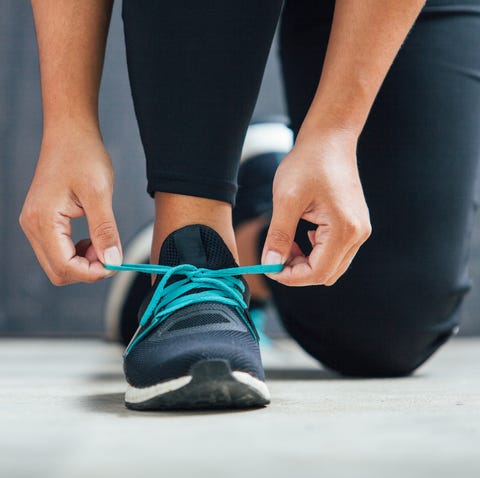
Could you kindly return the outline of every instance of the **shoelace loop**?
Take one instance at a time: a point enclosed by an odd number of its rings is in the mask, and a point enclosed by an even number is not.
[[[143,264],[125,264],[118,266],[106,264],[104,266],[107,270],[122,271],[132,271],[150,274],[163,275],[155,290],[149,303],[140,320],[140,327],[125,351],[125,355],[151,330],[162,322],[173,313],[182,308],[196,303],[217,302],[235,307],[255,339],[258,340],[257,332],[244,314],[248,307],[243,297],[245,286],[239,276],[246,274],[271,274],[280,272],[283,268],[283,264],[269,265],[259,265],[228,268],[215,270],[206,268],[199,268],[190,264],[182,264],[174,267],[161,265]],[[169,279],[175,275],[181,275],[185,277],[167,285]]]

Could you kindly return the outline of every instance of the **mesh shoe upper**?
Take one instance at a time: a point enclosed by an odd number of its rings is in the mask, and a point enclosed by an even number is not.
[[[172,314],[133,346],[125,356],[124,367],[127,380],[130,384],[138,388],[144,387],[189,374],[191,367],[200,360],[209,359],[224,359],[229,361],[232,371],[243,371],[263,380],[264,375],[257,341],[248,328],[246,322],[247,318],[242,316],[235,307],[215,302],[205,302],[186,306]],[[237,266],[233,257],[221,238],[213,229],[202,225],[191,225],[178,230],[166,238],[161,250],[159,264],[175,267],[185,263],[210,269],[219,269]],[[155,284],[140,310],[142,315],[160,279],[159,276]],[[247,303],[249,299],[248,287],[245,287],[244,298]],[[168,283],[179,279],[172,276]]]

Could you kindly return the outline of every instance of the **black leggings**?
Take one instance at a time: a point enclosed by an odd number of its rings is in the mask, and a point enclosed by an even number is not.
[[[470,286],[468,263],[469,242],[476,202],[473,195],[480,146],[480,2],[472,0],[429,0],[392,66],[373,107],[359,143],[358,156],[360,174],[372,220],[373,234],[360,250],[348,271],[332,288],[322,286],[291,288],[269,281],[278,310],[287,330],[305,349],[325,365],[345,374],[363,376],[394,376],[408,374],[425,361],[458,328],[460,303]],[[240,151],[257,96],[268,53],[282,5],[282,0],[226,0],[165,2],[150,0],[124,0],[124,17],[129,72],[136,113],[146,154],[149,192],[164,191],[211,198],[234,203]],[[280,32],[280,52],[291,127],[297,133],[318,83],[331,25],[334,0],[287,0],[283,11]],[[296,241],[308,254],[307,223],[300,223]]]

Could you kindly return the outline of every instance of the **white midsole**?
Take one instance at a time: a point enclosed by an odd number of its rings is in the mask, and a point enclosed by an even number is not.
[[[245,372],[235,371],[231,373],[238,381],[243,383],[254,389],[266,400],[270,400],[270,393],[266,384],[266,383],[256,378]]]
[[[188,384],[192,380],[192,376],[184,376],[144,388],[138,388],[128,385],[125,395],[125,401],[128,403],[140,403],[151,399],[158,396],[181,388]],[[235,371],[231,373],[238,381],[252,388],[262,396],[266,400],[270,400],[270,394],[267,385],[262,381],[245,372]]]
[[[186,385],[192,380],[192,376],[184,376],[144,388],[138,388],[128,385],[125,396],[125,401],[129,403],[140,403],[160,395],[179,389]]]

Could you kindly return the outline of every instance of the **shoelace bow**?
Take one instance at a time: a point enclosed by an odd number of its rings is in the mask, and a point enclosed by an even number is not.
[[[182,264],[174,267],[161,265],[143,264],[125,264],[118,266],[106,264],[104,266],[107,270],[122,271],[132,271],[150,274],[163,275],[154,292],[151,299],[140,320],[140,328],[147,327],[137,332],[125,351],[125,355],[153,328],[157,326],[173,313],[182,308],[196,303],[211,302],[217,302],[235,307],[254,337],[258,339],[257,333],[246,317],[244,312],[249,308],[243,297],[245,285],[238,276],[246,274],[254,274],[277,273],[283,269],[283,264],[269,265],[259,265],[228,268],[215,270],[206,268],[199,268],[190,264]],[[181,275],[186,277],[167,285],[168,280],[174,275]],[[197,292],[191,292],[196,289],[202,289]]]

